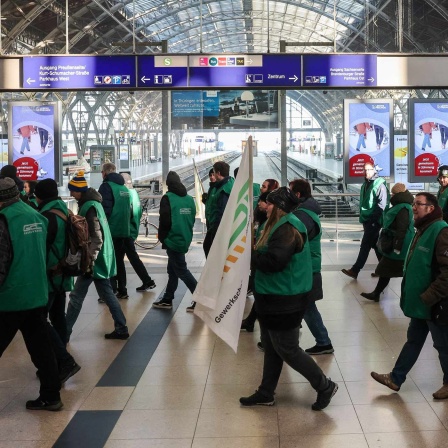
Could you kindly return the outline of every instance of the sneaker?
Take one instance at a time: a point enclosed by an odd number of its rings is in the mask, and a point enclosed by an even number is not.
[[[374,293],[376,292],[366,293],[362,292],[360,295],[365,298],[369,300],[371,300],[375,302],[379,302],[380,300],[380,294]]]
[[[152,307],[162,309],[167,309],[171,310],[173,306],[172,307],[172,302],[162,298],[162,299],[152,304]]]
[[[251,326],[246,320],[247,319],[243,319],[241,325],[241,330],[244,330],[248,332],[252,332],[254,331],[254,327],[253,323]]]
[[[26,402],[26,409],[31,410],[41,410],[54,411],[58,411],[63,408],[63,404],[60,400],[50,401],[46,401],[42,399],[40,397],[35,400],[30,400]]]
[[[334,349],[331,343],[330,345],[326,345],[322,346],[316,345],[313,347],[306,349],[305,352],[310,355],[315,355],[330,354],[334,353]]]
[[[148,291],[155,288],[156,286],[155,282],[152,280],[148,283],[142,284],[141,286],[136,288],[136,291],[139,292],[143,292]]]
[[[117,292],[116,295],[117,299],[121,299],[124,300],[129,299],[129,297],[127,293],[123,293]]]
[[[317,411],[322,410],[328,406],[332,398],[336,393],[338,389],[338,385],[329,379],[329,383],[330,383],[326,389],[322,391],[318,391],[316,402],[312,406],[312,410]]]
[[[191,305],[186,308],[186,312],[188,312],[193,313],[196,305],[196,302],[193,301],[191,304]]]
[[[98,299],[98,303],[104,304],[105,303],[105,299],[100,297]]]
[[[114,330],[113,332],[106,334],[105,333],[105,338],[108,339],[112,339],[125,340],[129,338],[129,333],[127,332],[123,333],[119,333]]]
[[[433,394],[433,398],[438,399],[447,399],[448,397],[448,384],[444,384],[439,390],[434,393]]]
[[[62,385],[63,384],[67,381],[67,380],[78,372],[81,368],[74,360],[67,363],[60,368],[59,377]]]
[[[265,406],[272,406],[276,403],[275,402],[274,398],[270,398],[266,397],[263,395],[257,390],[253,395],[246,397],[241,397],[239,401],[241,405],[246,406],[252,406],[256,405]]]
[[[371,372],[371,377],[376,381],[381,384],[382,384],[396,392],[400,391],[400,386],[399,386],[393,382],[392,378],[390,373],[384,374],[380,374],[375,372]]]
[[[253,290],[250,288],[248,288],[246,295],[246,297],[248,297],[252,295],[253,295]]]
[[[263,352],[265,351],[263,346],[261,342],[258,342],[257,344],[257,348],[261,351]]]
[[[358,273],[357,273],[351,269],[342,269],[341,271],[346,275],[354,279],[357,279]]]

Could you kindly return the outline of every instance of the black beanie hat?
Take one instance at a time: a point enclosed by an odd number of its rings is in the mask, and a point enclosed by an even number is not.
[[[175,184],[180,184],[181,182],[181,180],[178,174],[174,171],[169,171],[169,172],[166,179],[166,185],[169,186]]]
[[[0,179],[0,202],[6,202],[19,196],[19,191],[14,180],[9,177],[4,177]]]
[[[38,182],[35,188],[34,194],[38,198],[42,200],[53,199],[58,197],[59,195],[57,184],[54,179],[45,179]]]
[[[299,205],[299,201],[296,195],[287,187],[281,187],[275,190],[274,190],[268,194],[267,198],[267,202],[272,203],[285,212],[288,213],[292,212]]]
[[[1,175],[14,179],[17,175],[17,168],[13,165],[6,165],[1,168],[0,173]]]

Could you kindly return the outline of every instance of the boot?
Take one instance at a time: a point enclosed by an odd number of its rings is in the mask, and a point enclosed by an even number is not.
[[[374,291],[370,293],[366,293],[362,292],[361,295],[363,297],[369,300],[376,301],[374,302],[379,302],[380,298],[380,293],[378,293],[375,291]]]

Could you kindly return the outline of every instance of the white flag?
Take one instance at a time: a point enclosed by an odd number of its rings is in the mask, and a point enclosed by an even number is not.
[[[197,302],[195,312],[207,325],[213,331],[236,352],[237,350],[241,324],[245,306],[249,275],[252,244],[251,226],[252,218],[252,177],[250,172],[251,160],[250,144],[246,148],[243,155],[238,175],[232,190],[219,227],[211,248],[200,279],[193,295],[193,300]]]
[[[206,223],[205,214],[205,207],[203,203],[202,202],[202,185],[195,163],[194,165],[194,169],[195,189],[195,198],[194,196],[196,207],[196,218],[200,219],[202,223]]]

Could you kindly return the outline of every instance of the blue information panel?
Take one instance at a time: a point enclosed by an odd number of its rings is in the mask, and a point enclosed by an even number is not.
[[[103,88],[108,90],[121,89],[125,87],[135,88],[136,82],[135,57],[118,55],[110,56],[56,56],[35,56],[23,58],[23,89],[64,89],[68,90],[79,89],[94,89]]]
[[[284,88],[301,86],[301,55],[269,54],[263,55],[253,54],[249,55],[189,55],[190,74],[189,87],[222,88],[226,87],[243,88]]]
[[[137,86],[143,88],[171,89],[177,87],[188,88],[188,56],[184,55],[175,56],[173,55],[167,55],[163,56],[137,56],[137,71],[138,75]]]
[[[328,55],[324,54],[322,55],[303,55],[303,86],[308,87],[371,87],[377,85],[377,55],[347,54],[334,54]]]

